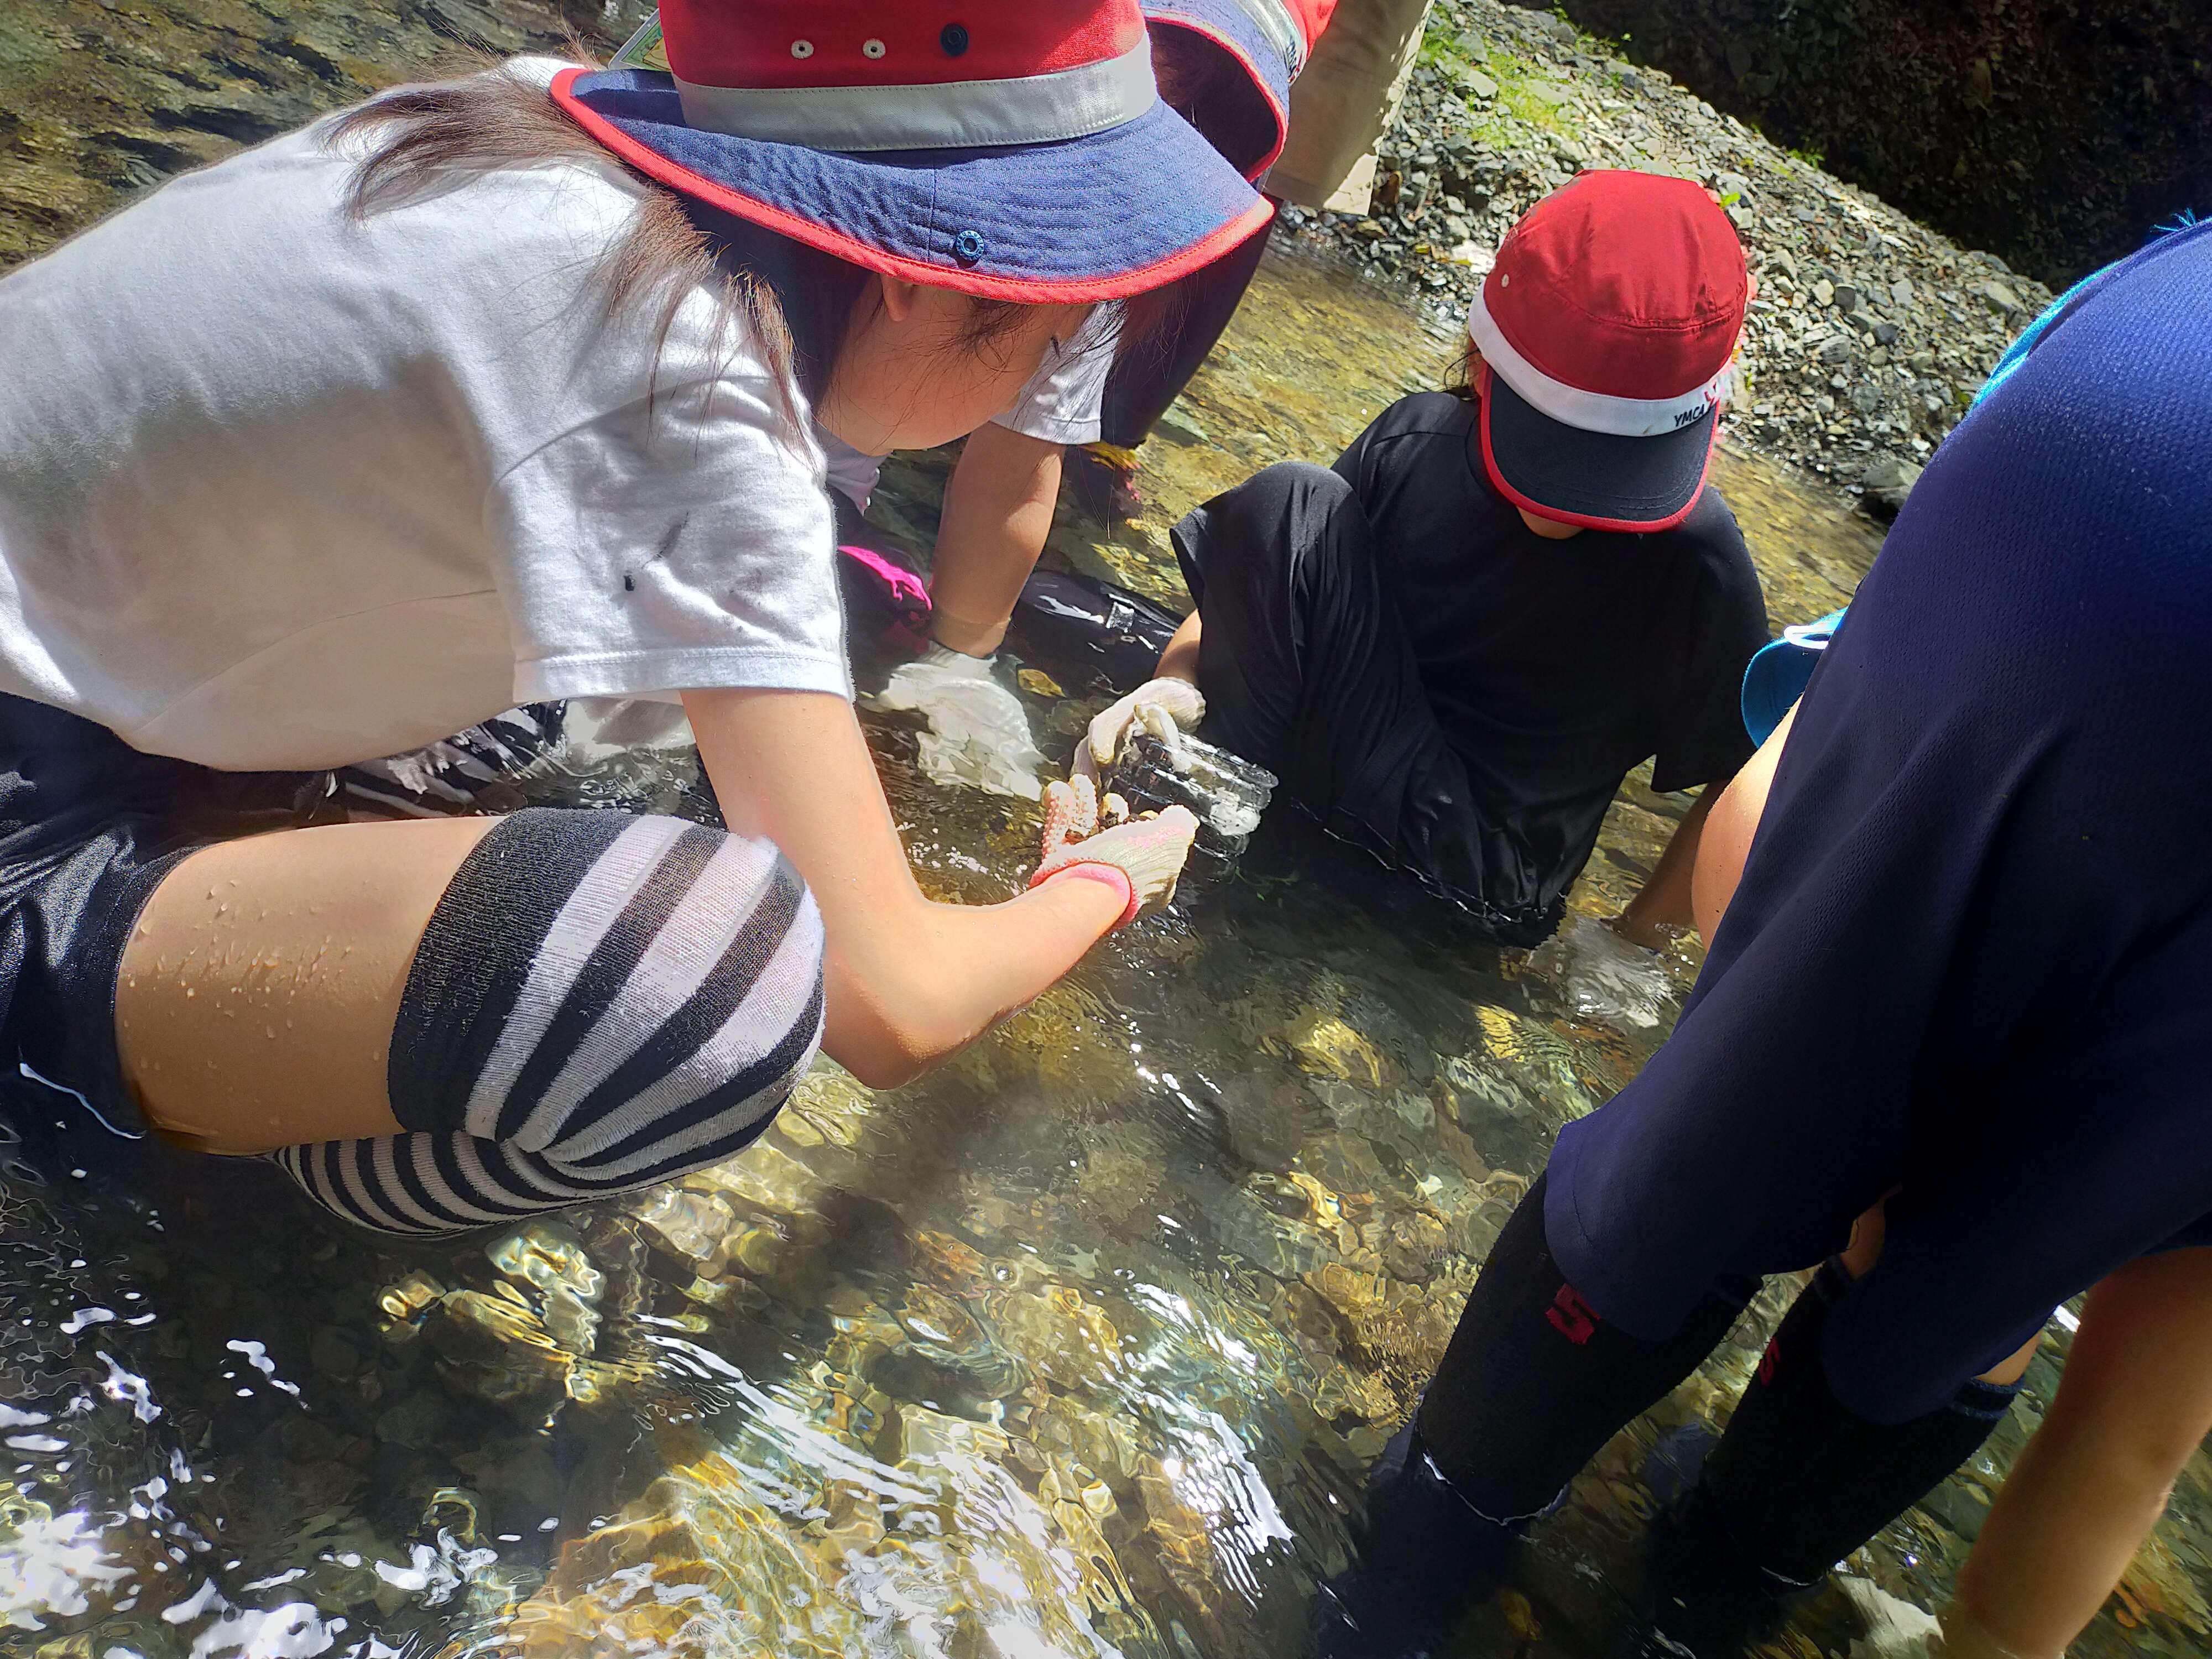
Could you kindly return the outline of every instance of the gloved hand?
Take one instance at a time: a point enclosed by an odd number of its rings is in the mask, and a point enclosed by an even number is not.
[[[1664,957],[1632,941],[1611,926],[1570,914],[1557,933],[1530,953],[1529,971],[1551,981],[1565,1001],[1580,1018],[1623,1029],[1652,1029],[1675,1014],[1680,994]]]
[[[1153,679],[1111,704],[1093,719],[1078,752],[1073,770],[1097,778],[1100,769],[1110,767],[1132,731],[1142,729],[1160,737],[1172,753],[1178,751],[1181,732],[1194,729],[1205,716],[1206,702],[1196,685],[1182,679],[1164,677]]]
[[[975,786],[995,793],[1036,801],[1042,793],[1037,775],[1046,758],[1033,743],[1020,697],[992,674],[994,659],[971,657],[933,641],[922,656],[899,666],[872,703],[878,708],[921,711],[929,720],[930,730],[919,738],[917,759],[924,773],[940,784]]]
[[[1106,817],[1111,827],[1101,829],[1101,811],[1093,782],[1079,775],[1066,782],[1054,781],[1045,790],[1046,817],[1042,860],[1029,885],[1035,887],[1058,875],[1112,872],[1127,893],[1126,908],[1117,927],[1165,907],[1174,897],[1176,883],[1198,829],[1196,817],[1182,805],[1122,823],[1111,822],[1125,811],[1115,795],[1107,797]]]

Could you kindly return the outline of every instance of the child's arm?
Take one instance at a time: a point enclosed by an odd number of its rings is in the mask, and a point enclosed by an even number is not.
[[[1649,948],[1662,948],[1666,942],[1664,930],[1692,927],[1695,921],[1692,896],[1692,880],[1707,817],[1727,787],[1724,781],[1707,784],[1671,836],[1656,870],[1616,920],[1615,925],[1624,936]]]
[[[1031,1000],[1066,972],[1119,919],[1126,900],[1102,882],[1060,880],[998,906],[974,907],[933,903],[916,886],[855,716],[842,698],[809,691],[711,690],[684,695],[702,760],[732,831],[771,838],[806,880],[823,914],[827,938],[828,1011],[824,1048],[869,1087],[890,1087],[908,1080],[979,1036],[994,1019]]]
[[[1793,702],[1768,738],[1723,788],[1709,786],[1703,799],[1718,799],[1701,831],[1692,863],[1691,897],[1696,927],[1708,946],[1739,882],[1797,708]]]
[[[2055,1659],[2095,1614],[2162,1511],[2178,1474],[2212,1427],[2212,1249],[2195,1249],[2144,1257],[2110,1275],[2092,1291],[2052,1408],[2018,1461],[1984,1523],[1944,1620],[1949,1655],[2009,1654],[2019,1659]]]
[[[1180,678],[1197,684],[1202,627],[1201,613],[1194,607],[1181,623],[1163,651],[1154,672],[1156,678]]]
[[[934,635],[942,645],[969,655],[988,656],[997,649],[1018,597],[1050,532],[1060,482],[1062,447],[991,422],[969,435],[945,490],[931,582]]]

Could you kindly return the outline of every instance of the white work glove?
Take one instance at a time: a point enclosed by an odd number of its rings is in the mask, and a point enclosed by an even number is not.
[[[1168,745],[1171,756],[1180,754],[1180,735],[1194,728],[1205,716],[1205,700],[1194,684],[1179,678],[1163,677],[1152,679],[1113,703],[1091,720],[1085,739],[1079,744],[1071,771],[1096,779],[1101,769],[1112,766],[1124,744],[1138,731],[1150,732]]]
[[[1133,820],[1111,823],[1127,812],[1117,795],[1107,796],[1106,819],[1113,826],[1101,830],[1101,811],[1094,784],[1086,775],[1054,782],[1045,791],[1046,818],[1040,864],[1029,885],[1035,887],[1054,877],[1103,875],[1126,895],[1126,907],[1118,927],[1171,902],[1180,873],[1200,825],[1188,809],[1178,805]]]
[[[931,728],[918,738],[918,762],[927,775],[939,784],[969,786],[1029,800],[1040,799],[1039,771],[1046,758],[1035,745],[1019,696],[993,675],[994,659],[971,657],[933,641],[921,657],[899,665],[872,704],[879,709],[916,710],[925,714]]]

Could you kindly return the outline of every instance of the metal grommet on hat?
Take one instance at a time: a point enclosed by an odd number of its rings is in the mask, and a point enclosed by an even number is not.
[[[964,263],[971,264],[981,259],[988,245],[979,232],[970,228],[959,232],[954,240],[954,246],[957,256]]]
[[[969,32],[964,25],[957,22],[945,25],[939,33],[939,44],[948,56],[957,58],[964,54],[969,49],[970,43]]]

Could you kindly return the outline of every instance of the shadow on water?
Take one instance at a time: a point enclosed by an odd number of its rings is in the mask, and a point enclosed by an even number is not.
[[[25,1079],[9,1095],[0,1166],[0,1650],[33,1656],[910,1655],[1226,1659],[1297,1653],[1310,1583],[1341,1565],[1363,1468],[1413,1404],[1485,1252],[1563,1123],[1617,1091],[1660,1042],[1695,973],[1695,955],[1625,967],[1593,950],[1586,919],[1613,912],[1649,870],[1686,799],[1653,794],[1644,774],[1623,787],[1560,943],[1531,956],[1473,941],[1451,911],[1279,815],[1230,887],[1103,945],[1069,979],[922,1085],[873,1095],[825,1062],[753,1152],[679,1185],[456,1248],[395,1250],[320,1219],[264,1170],[100,1144],[74,1103]],[[228,131],[189,112],[229,97],[281,125],[420,63],[454,5],[107,9],[71,1],[0,19],[0,35],[54,79],[0,125],[0,208],[26,248],[111,202],[136,134]],[[1276,251],[1226,341],[1144,453],[1142,514],[1110,533],[1064,507],[1048,556],[1179,602],[1164,527],[1191,504],[1276,459],[1328,459],[1389,399],[1435,380],[1457,335],[1291,248]],[[1723,1415],[1792,1286],[1777,1284],[1699,1375],[1595,1460],[1509,1589],[1470,1618],[1465,1652],[1536,1656],[1603,1652],[1651,1503],[1638,1471],[1655,1436],[1693,1414]],[[1038,830],[1033,807],[927,782],[907,725],[870,718],[870,737],[925,884],[983,902],[1013,892]],[[1865,569],[1875,537],[1831,499],[1747,456],[1725,456],[1718,477],[1747,526],[1778,623],[1832,609]],[[2014,1420],[1985,1455],[1851,1564],[1887,1594],[1934,1606],[2056,1374],[2054,1332]],[[2212,1471],[2199,1460],[2148,1559],[2080,1652],[2201,1652]],[[690,761],[679,755],[526,781],[533,798],[689,807]],[[1062,759],[1100,698],[1064,664],[1023,681],[1041,745]],[[896,460],[876,515],[926,550],[948,455]],[[1842,1653],[1859,1626],[1833,1593],[1776,1650]],[[465,28],[505,47],[560,24],[523,9],[467,10]]]

